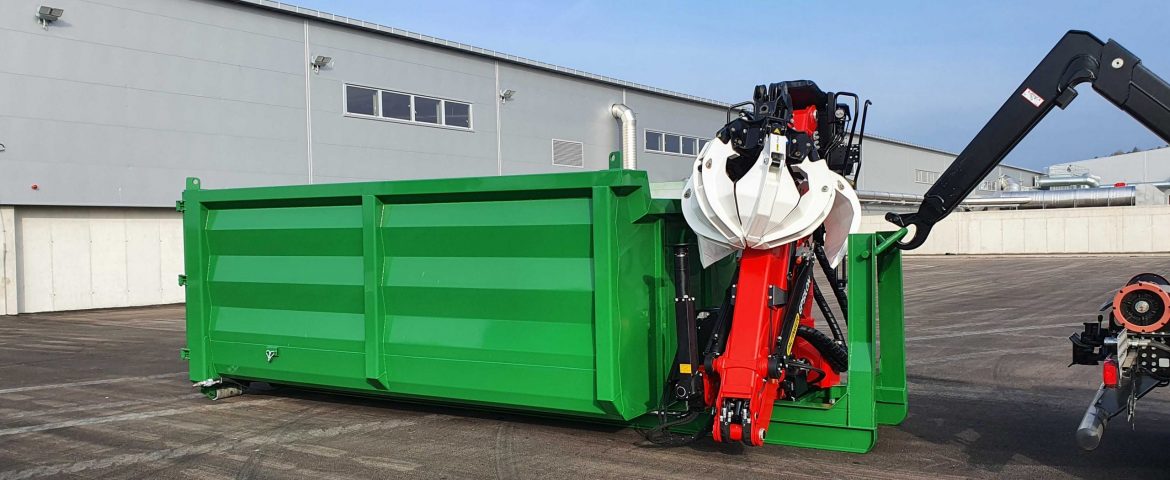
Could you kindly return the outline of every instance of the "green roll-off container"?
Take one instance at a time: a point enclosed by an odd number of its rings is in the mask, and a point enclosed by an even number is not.
[[[204,190],[197,179],[189,179],[183,197],[188,336],[191,381],[253,380],[423,400],[628,421],[655,409],[674,348],[674,326],[671,246],[690,236],[675,201],[651,199],[645,171],[609,170],[566,174]],[[696,282],[707,291],[721,291],[730,271],[717,269],[702,272]],[[703,304],[714,304],[711,293],[702,293]]]

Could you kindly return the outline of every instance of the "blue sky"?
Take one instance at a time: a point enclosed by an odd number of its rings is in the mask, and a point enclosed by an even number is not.
[[[1170,78],[1170,2],[1159,0],[1119,2],[1085,1],[975,1],[695,2],[582,0],[558,2],[519,1],[515,2],[455,1],[288,0],[296,4],[608,76],[728,102],[746,100],[755,84],[807,77],[829,91],[853,91],[873,100],[869,128],[873,133],[956,152],[962,149],[1056,42],[1069,29],[1087,30],[1103,38],[1115,38],[1163,78]],[[1165,143],[1082,84],[1079,96],[1066,111],[1053,111],[1007,159],[1006,163],[1035,168],[1107,154],[1120,149],[1151,148]]]

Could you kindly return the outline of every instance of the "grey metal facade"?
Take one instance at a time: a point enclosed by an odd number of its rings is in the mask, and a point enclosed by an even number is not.
[[[882,137],[870,137],[864,140],[863,149],[863,161],[857,187],[861,190],[917,194],[924,194],[933,183],[931,180],[944,172],[958,154],[898,141]],[[1011,177],[1026,187],[1030,187],[1038,171],[1000,164],[984,180],[983,184],[972,194],[976,196],[981,192],[994,191],[997,187],[991,183],[1003,176]]]
[[[1078,174],[1086,172],[1101,177],[1102,184],[1127,183],[1161,183],[1170,182],[1170,147],[1163,147],[1139,152],[1121,154],[1054,165],[1050,167],[1055,175],[1063,173]]]
[[[576,71],[275,2],[252,0],[5,0],[0,7],[0,145],[0,205],[172,206],[187,176],[200,176],[209,188],[416,178],[560,172],[606,168],[608,154],[620,148],[619,124],[608,112],[613,103],[626,103],[638,116],[639,166],[649,171],[652,181],[679,181],[687,176],[693,156],[648,151],[644,145],[646,129],[706,140],[725,122],[725,104]],[[348,115],[345,106],[345,85],[355,85],[471,104],[472,127],[461,129]],[[870,139],[860,189],[920,193],[930,185],[916,181],[916,171],[942,172],[954,155],[890,140]],[[581,142],[583,166],[553,165],[552,140]],[[39,5],[47,3],[66,10],[62,19],[43,28],[33,15]],[[315,72],[308,60],[318,55],[333,57],[332,63]],[[501,103],[499,91],[514,90],[514,97]],[[1026,180],[1032,173],[1004,168]]]

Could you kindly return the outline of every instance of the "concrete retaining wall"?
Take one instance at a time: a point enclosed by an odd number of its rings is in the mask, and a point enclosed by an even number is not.
[[[920,248],[908,253],[919,254],[1090,254],[1163,253],[1170,252],[1170,205],[1146,206],[1004,211],[966,212],[954,213],[934,227],[926,243]],[[862,221],[862,231],[870,232],[895,228],[879,215],[865,215]]]

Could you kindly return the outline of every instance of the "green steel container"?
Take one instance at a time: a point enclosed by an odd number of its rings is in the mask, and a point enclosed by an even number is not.
[[[202,190],[198,179],[189,179],[183,198],[190,379],[198,382],[222,377],[629,421],[648,412],[657,402],[674,342],[670,246],[689,235],[674,201],[651,199],[645,171],[609,170],[584,173],[214,190]]]
[[[209,190],[191,177],[178,207],[184,212],[185,274],[179,281],[187,286],[187,349],[191,379],[214,395],[217,381],[254,380],[421,401],[488,407],[650,425],[675,353],[672,245],[695,241],[674,200],[651,199],[645,171],[613,170],[567,174]],[[876,443],[878,424],[899,424],[907,414],[901,256],[893,245],[906,231],[851,236],[846,260],[850,279],[848,327],[849,368],[845,384],[776,405],[766,443],[858,452],[868,451]],[[700,307],[718,304],[734,266],[729,260],[706,270],[692,266]]]

